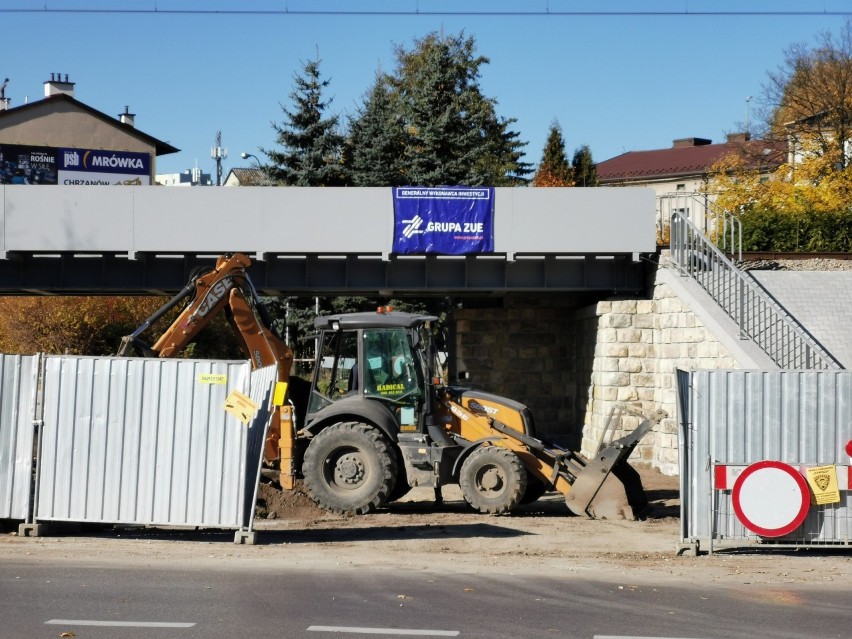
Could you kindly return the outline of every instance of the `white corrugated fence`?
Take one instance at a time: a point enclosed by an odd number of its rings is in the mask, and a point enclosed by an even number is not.
[[[0,519],[13,519],[26,520],[30,514],[30,502],[34,460],[36,393],[39,364],[39,356],[0,355],[0,498]]]
[[[678,371],[680,411],[681,549],[697,550],[704,542],[713,548],[753,545],[791,547],[852,544],[852,461],[852,373],[844,371],[735,371]]]
[[[10,360],[2,359],[4,379],[0,401],[0,489],[13,493],[13,509],[2,516],[38,522],[60,521],[123,524],[214,527],[250,530],[263,444],[271,415],[271,399],[277,377],[275,366],[252,372],[249,362],[65,356],[43,356],[39,395],[40,405],[36,483],[32,517],[28,513],[34,421],[28,402],[17,399],[35,389],[37,364],[27,369],[28,359]],[[225,409],[225,403],[238,392],[258,408],[246,416]],[[22,449],[29,447],[29,467],[22,463]],[[16,450],[14,465],[8,458]],[[22,383],[29,375],[31,387]]]

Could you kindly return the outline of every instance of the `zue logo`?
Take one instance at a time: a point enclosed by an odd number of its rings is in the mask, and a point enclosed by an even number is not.
[[[411,220],[402,220],[403,224],[406,224],[403,230],[403,236],[409,240],[413,235],[425,233],[421,228],[424,221],[419,215],[415,215]]]

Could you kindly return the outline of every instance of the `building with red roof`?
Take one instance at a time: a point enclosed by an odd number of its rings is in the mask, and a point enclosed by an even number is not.
[[[597,174],[600,186],[638,186],[654,188],[658,201],[662,195],[679,192],[701,192],[707,185],[711,167],[724,157],[733,154],[742,156],[748,164],[769,175],[787,160],[787,145],[776,141],[752,140],[748,133],[730,133],[724,143],[713,143],[710,139],[693,137],[674,140],[672,148],[643,151],[631,151],[597,164]]]

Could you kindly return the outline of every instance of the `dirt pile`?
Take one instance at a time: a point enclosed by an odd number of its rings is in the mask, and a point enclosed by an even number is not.
[[[317,506],[309,496],[302,481],[297,481],[294,490],[281,490],[277,484],[260,483],[255,517],[261,520],[273,520],[278,519],[307,522],[322,519],[334,519],[343,517],[328,512]],[[637,467],[651,506],[650,519],[679,517],[679,478],[662,475],[657,469],[646,467]],[[465,504],[458,486],[446,486],[444,490],[444,503],[435,504],[432,488],[415,488],[399,501],[389,505],[385,512],[402,514],[416,512],[445,512],[470,513],[474,512]],[[550,492],[545,498],[526,506],[519,507],[516,513],[529,515],[538,514],[571,516],[560,495]]]
[[[283,490],[276,484],[262,482],[259,487],[255,512],[255,516],[260,519],[291,519],[312,520],[323,516],[327,512],[322,509],[309,497],[302,481],[297,481],[293,490]]]

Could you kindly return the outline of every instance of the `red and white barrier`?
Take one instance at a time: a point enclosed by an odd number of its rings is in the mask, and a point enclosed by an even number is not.
[[[714,490],[732,491],[732,505],[737,518],[747,529],[763,537],[781,537],[795,531],[806,519],[811,503],[828,503],[822,498],[822,491],[835,489],[824,484],[813,487],[806,478],[822,474],[830,476],[832,468],[836,477],[836,491],[848,491],[852,485],[852,466],[796,466],[777,461],[766,460],[747,465],[715,465],[714,470]]]

